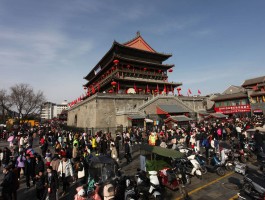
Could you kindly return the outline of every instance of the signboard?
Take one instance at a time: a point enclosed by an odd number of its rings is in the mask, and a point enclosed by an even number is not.
[[[253,110],[253,113],[262,113],[264,112],[260,109],[257,109]]]
[[[250,112],[251,110],[251,108],[249,104],[248,105],[232,106],[220,107],[216,107],[214,108],[215,112],[219,112],[224,114],[228,114],[242,112]]]

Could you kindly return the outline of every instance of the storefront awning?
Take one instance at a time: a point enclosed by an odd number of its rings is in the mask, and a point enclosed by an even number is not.
[[[229,115],[225,115],[221,113],[213,113],[208,116],[206,117],[209,118],[216,118],[220,119],[223,118],[227,118],[228,116]]]
[[[176,113],[174,114],[181,113],[189,113],[189,111],[182,107],[178,105],[158,105],[157,108],[157,114],[171,114]]]
[[[129,115],[128,118],[130,120],[136,120],[143,119],[141,120],[145,119],[145,117],[141,115]]]
[[[188,117],[184,115],[181,115],[177,116],[172,116],[166,119],[165,122],[166,123],[170,121],[172,121],[176,123],[179,122],[186,122],[194,120],[193,119]]]

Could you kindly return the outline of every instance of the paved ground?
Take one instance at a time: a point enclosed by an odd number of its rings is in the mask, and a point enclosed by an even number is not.
[[[204,175],[202,180],[197,179],[196,177],[192,178],[192,183],[186,187],[188,191],[192,200],[212,200],[210,199],[219,200],[231,199],[237,194],[241,187],[240,181],[243,179],[243,175],[233,172],[228,172],[224,177],[220,177],[215,173],[211,173],[209,172],[205,175]],[[140,153],[139,148],[135,145],[133,156],[133,162],[127,165],[124,158],[120,164],[122,168],[122,172],[127,175],[133,175],[136,173],[136,169],[140,167],[140,162],[139,157]],[[32,199],[36,199],[35,196],[35,188],[31,187],[28,191],[26,188],[25,180],[23,177],[20,181],[20,188],[18,191],[18,200]],[[164,196],[166,200],[177,199],[181,199],[178,191],[166,190]],[[75,195],[75,189],[78,183],[72,184],[68,194],[65,196],[60,198],[60,200],[73,200],[73,196]],[[254,162],[254,164],[248,164],[251,169],[257,170],[257,166],[256,167]],[[36,150],[38,150],[38,142],[39,141],[35,140],[34,144]],[[1,147],[7,146],[8,144],[1,141],[0,144]],[[2,169],[0,173],[0,181],[3,178]],[[121,153],[121,157],[124,155]],[[59,193],[62,191],[60,189]]]

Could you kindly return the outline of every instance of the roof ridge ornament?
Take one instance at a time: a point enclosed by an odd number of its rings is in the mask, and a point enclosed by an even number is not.
[[[136,34],[137,37],[141,36],[140,31],[137,31]]]

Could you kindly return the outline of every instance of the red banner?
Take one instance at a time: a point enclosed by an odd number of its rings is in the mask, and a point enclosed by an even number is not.
[[[215,112],[218,112],[226,114],[236,113],[241,112],[250,112],[251,110],[251,108],[249,104],[248,105],[232,106],[220,107],[216,107],[214,108]]]

